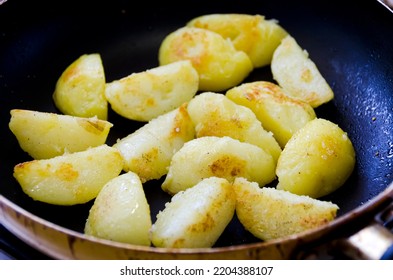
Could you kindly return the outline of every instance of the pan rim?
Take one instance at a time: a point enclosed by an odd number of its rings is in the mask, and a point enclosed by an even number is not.
[[[167,254],[182,256],[193,254],[200,255],[213,255],[217,253],[229,253],[241,250],[256,249],[261,249],[273,246],[279,246],[292,243],[297,243],[301,244],[314,241],[326,234],[338,230],[354,220],[358,220],[367,215],[376,215],[385,204],[393,202],[393,182],[391,182],[386,189],[362,205],[335,219],[327,224],[320,227],[282,238],[277,239],[246,244],[207,248],[159,248],[151,246],[145,246],[123,243],[90,236],[64,227],[42,218],[26,210],[0,194],[0,222],[4,227],[17,236],[26,243],[50,257],[57,258],[61,256],[57,252],[53,252],[36,244],[31,240],[21,235],[17,230],[7,223],[7,219],[11,219],[11,215],[6,213],[5,209],[11,209],[15,215],[20,215],[32,222],[54,230],[66,236],[99,244],[115,249],[120,249],[128,251],[135,251],[158,255]]]

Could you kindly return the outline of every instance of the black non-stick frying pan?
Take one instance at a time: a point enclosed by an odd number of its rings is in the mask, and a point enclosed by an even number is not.
[[[393,14],[376,0],[362,1],[248,1],[189,1],[179,5],[171,1],[139,2],[122,0],[100,1],[74,1],[8,0],[0,6],[0,141],[1,145],[0,182],[0,222],[18,237],[52,257],[85,259],[106,258],[178,259],[195,258],[211,259],[216,258],[294,258],[299,250],[335,239],[346,238],[374,221],[376,216],[393,200],[393,94]],[[243,13],[264,15],[268,19],[275,18],[308,52],[336,94],[334,100],[316,109],[317,115],[335,122],[347,132],[355,147],[357,158],[355,170],[344,186],[324,199],[333,201],[340,206],[337,219],[324,227],[291,237],[267,242],[256,239],[234,219],[212,249],[162,249],[121,244],[84,236],[82,232],[91,203],[75,206],[56,206],[34,201],[24,194],[12,174],[14,165],[31,159],[19,146],[16,139],[9,129],[10,110],[16,108],[59,113],[52,100],[55,83],[66,67],[82,54],[101,53],[107,82],[158,66],[158,48],[164,37],[194,17],[212,13]],[[124,119],[110,110],[109,119],[114,125],[110,133],[108,144],[132,132],[143,124]],[[153,219],[169,198],[160,188],[160,181],[145,183],[144,188],[150,205]],[[273,81],[269,67],[263,67],[252,72],[246,81],[265,80]]]

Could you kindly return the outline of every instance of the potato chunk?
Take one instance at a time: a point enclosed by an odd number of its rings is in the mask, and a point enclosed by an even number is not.
[[[286,237],[290,235],[300,233],[307,230],[322,226],[333,220],[336,216],[338,206],[331,202],[323,201],[311,198],[307,196],[301,196],[285,191],[272,188],[260,188],[257,183],[248,181],[243,178],[237,178],[232,186],[236,195],[236,214],[243,226],[256,237],[266,241],[274,239]]]
[[[210,92],[204,92],[193,98],[189,103],[187,108],[191,118],[195,126],[196,133],[196,137],[211,136],[228,136],[243,142],[251,143],[263,149],[272,155],[276,162],[281,152],[281,148],[273,136],[271,132],[267,132],[262,126],[260,122],[249,108],[239,105],[232,101],[222,94]]]
[[[150,121],[136,131],[119,140],[112,146],[119,150],[124,160],[124,171],[133,171],[140,177],[143,183],[149,180],[158,179],[167,173],[169,164],[174,153],[180,149],[184,143],[194,138],[195,131],[194,126],[190,118],[186,109],[186,103],[178,108],[156,118]]]
[[[160,65],[164,65],[181,60],[189,60],[197,71],[199,75],[199,91],[222,91],[238,84],[246,78],[253,69],[252,63],[247,54],[242,51],[237,51],[230,40],[227,40],[217,33],[206,29],[185,26],[174,31],[166,36],[162,42],[159,49],[159,61]]]
[[[107,183],[98,194],[90,210],[84,229],[85,234],[94,236],[110,240],[132,244],[150,246],[150,241],[149,233],[152,223],[150,213],[150,207],[146,198],[141,181],[137,175],[131,171],[114,178]]]
[[[241,176],[257,182],[262,185],[272,182],[275,178],[275,163],[272,156],[257,146],[247,143],[242,142],[227,136],[220,137],[214,136],[204,136],[206,137],[197,138],[186,143],[179,151],[175,153],[171,161],[167,175],[162,185],[162,189],[168,193],[173,194],[191,187],[203,179],[211,176],[224,178],[231,182],[237,177]]]
[[[81,56],[68,66],[57,81],[55,90],[53,94],[53,98],[56,106],[63,113],[69,115],[83,117],[97,117],[103,120],[107,120],[108,108],[108,103],[105,97],[105,75],[100,54],[95,53],[93,54],[85,54]]]
[[[107,83],[105,93],[107,99],[111,105],[112,109],[120,115],[129,119],[140,121],[148,121],[163,114],[175,109],[185,102],[189,101],[197,93],[199,82],[199,77],[197,72],[189,61],[178,61],[141,72],[132,74],[122,79]]]
[[[231,100],[240,105],[246,106],[252,110],[265,129],[272,132],[275,138],[282,148],[287,142],[297,130],[304,126],[309,121],[316,117],[314,109],[307,103],[292,97],[285,94],[281,87],[273,83],[265,81],[258,81],[256,82],[244,83],[227,91],[226,96]]]
[[[46,159],[61,155],[68,152],[71,153],[85,150],[90,147],[95,147],[105,143],[110,130],[113,124],[107,121],[94,118],[84,118],[58,114],[34,111],[17,109],[10,110],[11,118],[9,124],[10,129],[16,137],[22,149],[35,159]]]
[[[330,194],[344,184],[354,169],[355,161],[355,153],[354,148],[347,134],[336,124],[324,119],[318,118],[307,123],[304,127],[297,131],[284,148],[278,161],[276,172],[279,182],[277,188],[282,190],[286,190],[299,195],[307,195],[314,198],[318,198]]]
[[[310,104],[314,108],[328,102],[334,98],[334,94],[331,88],[313,61],[309,57],[308,52],[300,47],[293,37],[287,35],[276,49],[273,55],[271,66],[273,77],[285,91],[285,92]]]
[[[202,28],[210,30],[220,34],[222,36],[231,40],[237,50],[241,50],[248,54],[253,64],[254,68],[265,66],[270,64],[274,51],[284,37],[288,34],[286,30],[278,24],[278,23],[275,19],[267,20],[261,15],[235,14],[209,14],[197,17],[188,22],[187,26]]]
[[[230,183],[223,178],[211,177],[201,181],[194,186],[173,196],[171,201],[166,204],[164,210],[157,215],[157,219],[151,229],[151,242],[157,247],[184,248],[207,248],[213,246],[233,217],[235,210],[235,196]]]
[[[17,180],[26,194],[35,200],[51,204],[62,205],[72,205],[85,203],[95,198],[104,185],[110,180],[120,174],[123,166],[123,161],[119,152],[115,149],[104,144],[84,151],[59,156],[49,159],[35,160],[18,164],[14,168],[14,176]]]

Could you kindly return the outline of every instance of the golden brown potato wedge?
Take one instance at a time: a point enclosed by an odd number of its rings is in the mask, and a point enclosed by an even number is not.
[[[127,136],[119,140],[112,147],[118,149],[124,159],[124,171],[134,171],[141,179],[143,183],[149,180],[160,178],[168,172],[167,169],[174,153],[180,149],[184,143],[194,138],[195,132],[193,123],[189,116],[186,107],[186,103],[178,108],[151,120],[139,129]]]
[[[149,233],[152,223],[150,213],[150,207],[146,198],[141,181],[137,175],[132,172],[128,172],[112,179],[103,187],[97,196],[87,218],[84,230],[85,234],[94,236],[110,240],[132,244],[150,246],[150,241]]]
[[[265,241],[285,237],[322,226],[333,220],[336,216],[339,207],[335,204],[330,202],[314,199],[307,196],[301,196],[285,191],[272,188],[260,188],[257,183],[248,181],[243,178],[237,178],[234,182],[233,187],[236,197],[236,214],[243,226],[251,233],[255,236]]]
[[[187,189],[195,185],[204,178],[213,177],[211,176],[224,178],[231,182],[237,177],[241,176],[257,182],[262,186],[271,182],[275,179],[275,171],[276,163],[271,155],[255,145],[240,141],[227,136],[220,137],[214,136],[205,136],[188,141],[182,148],[175,153],[169,166],[168,173],[162,185],[162,189],[171,194]]]
[[[271,64],[271,69],[273,77],[284,90],[287,93],[310,104],[314,108],[328,102],[334,98],[334,94],[330,86],[322,75],[315,63],[310,58],[308,52],[300,47],[295,39],[288,34],[281,42],[274,52]]]
[[[123,160],[117,149],[108,146],[105,144],[83,151],[59,156],[49,159],[35,160],[18,164],[14,168],[14,176],[21,186],[23,191],[34,200],[57,205],[69,205],[82,204],[94,199],[102,188],[107,182],[120,174],[123,166]]]
[[[226,96],[237,104],[245,106],[251,109],[267,131],[271,131],[282,148],[283,148],[294,133],[308,122],[316,117],[315,111],[308,103],[292,97],[286,94],[281,87],[273,83],[266,81],[258,81],[256,82],[244,83],[236,87],[230,89],[226,92]]]
[[[200,16],[193,19],[187,23],[187,26],[202,28],[210,30],[220,34],[222,36],[231,40],[237,50],[245,51],[250,58],[253,64],[254,68],[265,66],[270,64],[274,51],[281,41],[288,33],[283,27],[279,25],[278,21],[273,19],[267,21],[264,16],[260,15],[240,14],[233,13],[231,14],[209,14]]]
[[[97,117],[103,120],[107,120],[108,108],[108,103],[105,97],[105,83],[106,83],[104,70],[100,54],[96,53],[91,54],[85,54],[81,56],[66,68],[57,81],[55,90],[53,94],[53,98],[56,106],[63,113],[69,115],[83,117]]]
[[[283,150],[278,161],[276,172],[279,181],[277,188],[282,190],[286,190],[299,195],[307,195],[314,198],[318,198],[329,194],[341,187],[351,174],[354,168],[356,160],[355,151],[351,141],[346,133],[336,124],[324,119],[318,118],[307,123],[304,127],[297,131],[287,144]]]
[[[178,248],[208,248],[213,246],[233,217],[235,210],[235,195],[232,189],[232,184],[223,178],[211,177],[201,181],[194,186],[173,196],[171,201],[165,205],[165,208],[157,215],[157,219],[151,229],[151,236],[152,244],[157,247]]]
[[[240,141],[256,145],[272,155],[276,163],[281,152],[281,148],[271,132],[266,131],[262,126],[260,122],[252,111],[248,108],[237,104],[222,94],[210,92],[203,92],[193,98],[189,103],[187,109],[192,120],[195,126],[196,137],[213,136],[228,136]]]
[[[129,119],[140,121],[150,121],[150,120],[175,109],[185,102],[189,101],[196,94],[199,84],[199,77],[197,72],[189,61],[185,60],[183,61],[178,61],[141,72],[132,74],[124,78],[107,83],[105,93],[105,95],[110,104],[112,109],[120,115]]]
[[[11,118],[9,124],[10,129],[16,137],[21,148],[35,159],[46,159],[61,155],[65,153],[71,153],[85,150],[91,147],[95,147],[105,143],[110,130],[113,124],[107,121],[96,118],[85,118],[59,114],[17,109],[10,110]]]
[[[197,71],[199,75],[199,91],[222,91],[238,84],[246,78],[253,69],[252,62],[245,52],[236,50],[231,41],[225,39],[217,33],[206,29],[185,26],[178,29],[167,35],[162,42],[159,49],[159,64],[164,65],[181,60],[189,60]]]

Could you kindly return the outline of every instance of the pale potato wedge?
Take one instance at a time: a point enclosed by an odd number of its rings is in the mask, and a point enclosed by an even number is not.
[[[180,150],[175,153],[170,163],[167,176],[161,186],[163,190],[173,195],[180,191],[187,189],[195,185],[204,178],[213,177],[211,176],[224,178],[231,182],[237,177],[241,176],[253,181],[257,182],[262,186],[272,182],[275,178],[275,169],[276,165],[272,156],[257,146],[237,140],[227,136],[220,137],[214,136],[205,136],[188,141]]]
[[[309,121],[316,118],[316,114],[312,106],[305,102],[287,95],[279,85],[266,81],[258,81],[256,82],[244,83],[227,91],[225,95],[231,100],[240,105],[246,106],[251,109],[267,131],[271,131],[279,144],[283,148],[295,132],[302,127]]]
[[[105,96],[105,85],[106,83],[104,70],[100,54],[96,53],[91,54],[86,54],[82,55],[67,67],[58,79],[53,95],[53,99],[57,108],[63,113],[69,115],[81,117],[97,117],[103,120],[107,120],[108,110],[108,103]]]
[[[297,131],[287,144],[283,150],[278,161],[276,172],[279,181],[277,187],[277,189],[286,190],[299,195],[307,195],[314,198],[322,197],[331,193],[343,185],[353,171],[356,161],[355,151],[351,141],[346,133],[336,124],[325,119],[317,118],[307,123],[304,127]]]
[[[16,109],[10,111],[11,116],[9,124],[10,129],[16,137],[21,148],[35,159],[46,159],[61,155],[65,153],[71,153],[86,150],[87,148],[94,147],[105,144],[107,138],[110,130],[113,124],[107,121],[96,118],[85,118],[44,112]]]
[[[192,120],[195,126],[196,137],[213,136],[228,136],[240,141],[256,145],[272,155],[276,163],[281,152],[281,148],[271,132],[266,131],[262,126],[261,122],[257,119],[254,113],[248,108],[237,104],[229,99],[224,94],[209,92],[203,92],[194,97],[189,103],[187,109]]]
[[[69,205],[82,204],[94,199],[102,188],[107,182],[120,174],[123,166],[123,160],[117,149],[104,144],[84,151],[59,156],[49,159],[35,160],[18,164],[14,168],[14,176],[19,183],[23,191],[34,200],[57,205]]]
[[[307,51],[301,48],[293,37],[288,34],[281,42],[274,52],[271,64],[271,69],[273,77],[284,90],[287,93],[310,104],[314,108],[328,102],[334,98],[334,94],[330,86],[320,72],[315,63],[311,60]]]
[[[172,32],[165,37],[160,46],[159,51],[159,64],[164,65],[181,60],[189,60],[197,71],[199,75],[199,91],[222,91],[238,84],[246,78],[253,69],[252,62],[245,52],[236,50],[231,41],[225,39],[217,33],[206,29],[184,26]]]
[[[141,181],[137,175],[132,172],[128,172],[112,179],[101,189],[96,198],[93,205],[90,209],[88,217],[85,224],[84,233],[88,235],[99,237],[104,239],[133,244],[149,246],[151,244],[149,233],[152,223],[150,213],[150,207],[146,198]]]
[[[237,178],[233,184],[233,189],[236,195],[236,214],[239,220],[245,228],[256,237],[266,241],[286,237],[325,225],[336,217],[339,207],[335,204],[331,202],[314,199],[307,196],[301,196],[285,191],[266,187],[260,188],[257,183],[249,181],[243,178]]]
[[[180,149],[184,143],[194,138],[195,132],[193,123],[189,116],[186,108],[187,104],[183,104],[179,108],[153,119],[136,131],[123,138],[118,140],[112,147],[118,149],[124,159],[124,171],[133,171],[140,177],[143,183],[149,180],[158,179],[167,173],[169,164],[174,153]]]
[[[232,186],[226,179],[214,177],[210,177],[201,181],[194,186],[173,196],[170,202],[166,203],[165,207],[162,211],[158,213],[157,218],[151,229],[151,240],[153,245],[157,247],[176,248],[208,248],[213,246],[233,217],[235,212],[235,205],[236,201]]]
[[[196,94],[199,84],[199,76],[189,60],[183,60],[164,65],[141,72],[132,74],[124,78],[107,83],[105,93],[105,95],[113,110],[120,115],[132,120],[143,121],[150,121],[150,120],[175,109],[185,102],[189,101]]]
[[[244,51],[250,58],[253,64],[254,68],[265,66],[270,64],[274,51],[281,41],[288,33],[283,27],[279,25],[278,21],[273,19],[267,20],[261,15],[239,14],[232,13],[234,14],[209,14],[200,16],[191,20],[186,24],[189,26],[207,29],[218,33],[222,36],[231,40],[237,50]]]

